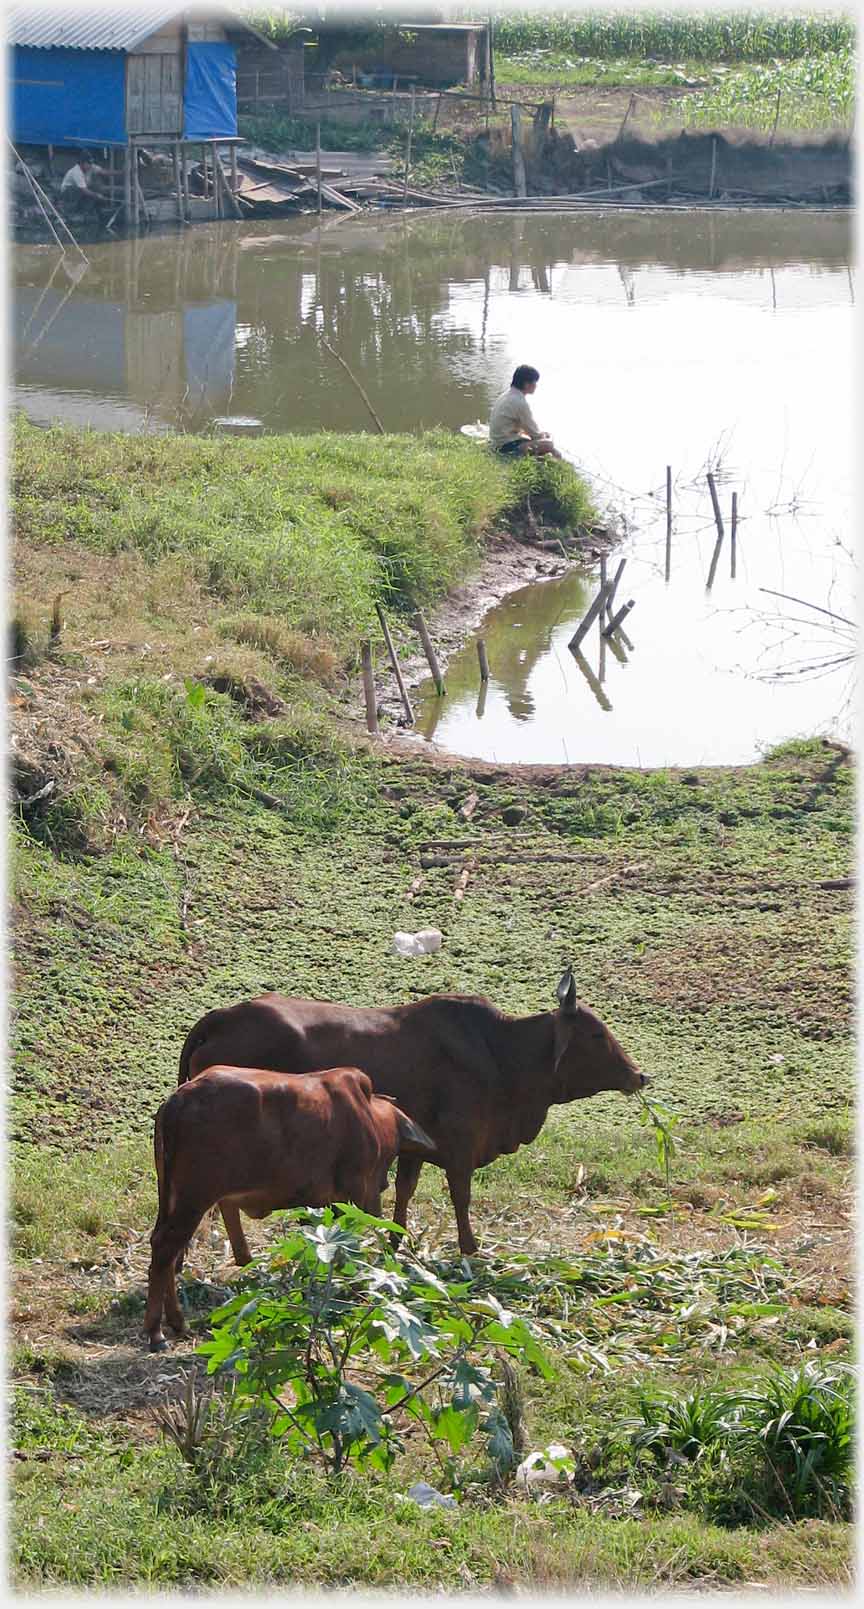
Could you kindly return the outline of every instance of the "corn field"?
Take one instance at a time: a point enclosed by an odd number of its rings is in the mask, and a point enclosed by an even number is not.
[[[721,82],[703,93],[683,99],[674,106],[684,122],[692,126],[715,127],[731,125],[769,131],[777,121],[784,129],[813,130],[829,127],[846,128],[852,125],[855,100],[854,60],[851,51],[835,53],[828,52],[798,61],[749,66],[741,70],[730,70]]]
[[[760,12],[705,13],[580,11],[548,13],[526,9],[499,15],[495,20],[495,43],[502,56],[539,48],[613,59],[622,57],[721,62],[763,62],[778,57],[790,60],[830,51],[853,51],[857,34],[852,16],[841,13],[814,16]]]

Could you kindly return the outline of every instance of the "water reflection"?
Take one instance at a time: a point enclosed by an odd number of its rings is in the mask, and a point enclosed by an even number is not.
[[[369,420],[338,369],[323,358],[318,338],[323,333],[358,373],[388,428],[455,427],[487,413],[490,399],[507,378],[512,356],[503,324],[508,306],[532,300],[577,321],[583,309],[617,303],[632,312],[663,299],[685,280],[697,291],[705,274],[715,289],[734,278],[734,296],[754,305],[804,306],[824,303],[827,279],[843,274],[845,296],[852,298],[850,224],[843,214],[694,215],[625,214],[551,218],[420,216],[199,227],[181,234],[96,244],[80,284],[65,283],[51,248],[14,248],[16,374],[21,402],[36,417],[81,418],[88,397],[98,423],[199,429],[227,411],[261,418],[267,430],[366,429]],[[558,333],[569,342],[579,339],[577,324]]]

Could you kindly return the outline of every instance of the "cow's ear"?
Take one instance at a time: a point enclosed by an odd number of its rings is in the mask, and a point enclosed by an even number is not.
[[[571,967],[568,966],[558,984],[556,993],[560,1008],[563,1013],[572,1014],[577,1008],[577,996],[575,982]]]

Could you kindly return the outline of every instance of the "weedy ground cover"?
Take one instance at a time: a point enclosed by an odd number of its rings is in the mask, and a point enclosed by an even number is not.
[[[850,1548],[843,1493],[806,1460],[827,1435],[825,1378],[851,1355],[849,1197],[851,1165],[851,891],[839,886],[852,861],[852,777],[847,755],[813,740],[793,741],[754,767],[646,772],[577,767],[530,772],[373,754],[356,747],[328,681],[340,656],[247,591],[227,597],[197,577],[199,515],[184,517],[178,484],[207,494],[210,443],[53,443],[48,432],[26,462],[21,570],[27,601],[46,634],[56,593],[71,585],[60,642],[13,681],[16,750],[52,767],[62,810],[83,789],[103,831],[63,837],[62,818],[34,807],[17,822],[10,872],[17,974],[10,1130],[13,1171],[11,1360],[16,1381],[13,1564],[21,1586],[394,1585],[430,1588],[848,1583]],[[397,1002],[438,990],[485,994],[516,1016],[550,1008],[563,959],[572,962],[580,991],[649,1073],[657,1125],[614,1095],[554,1109],[535,1143],[476,1174],[472,1209],[485,1255],[463,1267],[440,1174],[426,1167],[412,1212],[413,1250],[435,1278],[515,1315],[555,1364],[548,1381],[523,1358],[508,1408],[531,1448],[559,1440],[574,1449],[574,1480],[544,1504],[490,1474],[482,1443],[442,1469],[421,1428],[409,1426],[389,1472],[326,1474],[287,1456],[252,1411],[238,1418],[223,1397],[194,1408],[207,1383],[196,1351],[218,1309],[244,1289],[220,1244],[195,1243],[183,1281],[193,1335],[162,1358],[147,1354],[142,1331],[149,1234],[157,1209],[151,1143],[153,1112],[174,1086],[180,1043],[203,1010],[270,989],[366,1004]],[[722,1448],[670,1470],[623,1429],[648,1402],[734,1389],[760,1408],[766,1448],[793,1399],[797,1426],[765,1512],[732,1504]],[[303,446],[307,493],[351,478],[351,441]],[[391,951],[394,930],[428,924],[445,933],[441,951],[406,963]],[[457,1511],[423,1514],[403,1499],[413,1479],[456,1485]],[[269,450],[261,456],[263,527],[288,496]],[[424,846],[443,837],[464,844],[464,863],[426,867]],[[486,503],[473,474],[460,488],[462,520]],[[154,1423],[154,1406],[173,1422],[197,1466]],[[251,1243],[262,1251],[283,1233],[277,1222],[255,1227]],[[242,685],[239,699],[206,680],[231,673]],[[370,461],[388,445],[364,438]],[[807,1359],[823,1370],[800,1386]]]

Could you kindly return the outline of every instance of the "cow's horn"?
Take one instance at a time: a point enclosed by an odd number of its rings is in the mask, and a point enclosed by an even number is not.
[[[560,979],[556,992],[558,1001],[562,1011],[571,1011],[575,1008],[576,1000],[576,988],[572,970],[572,967],[568,966]]]

